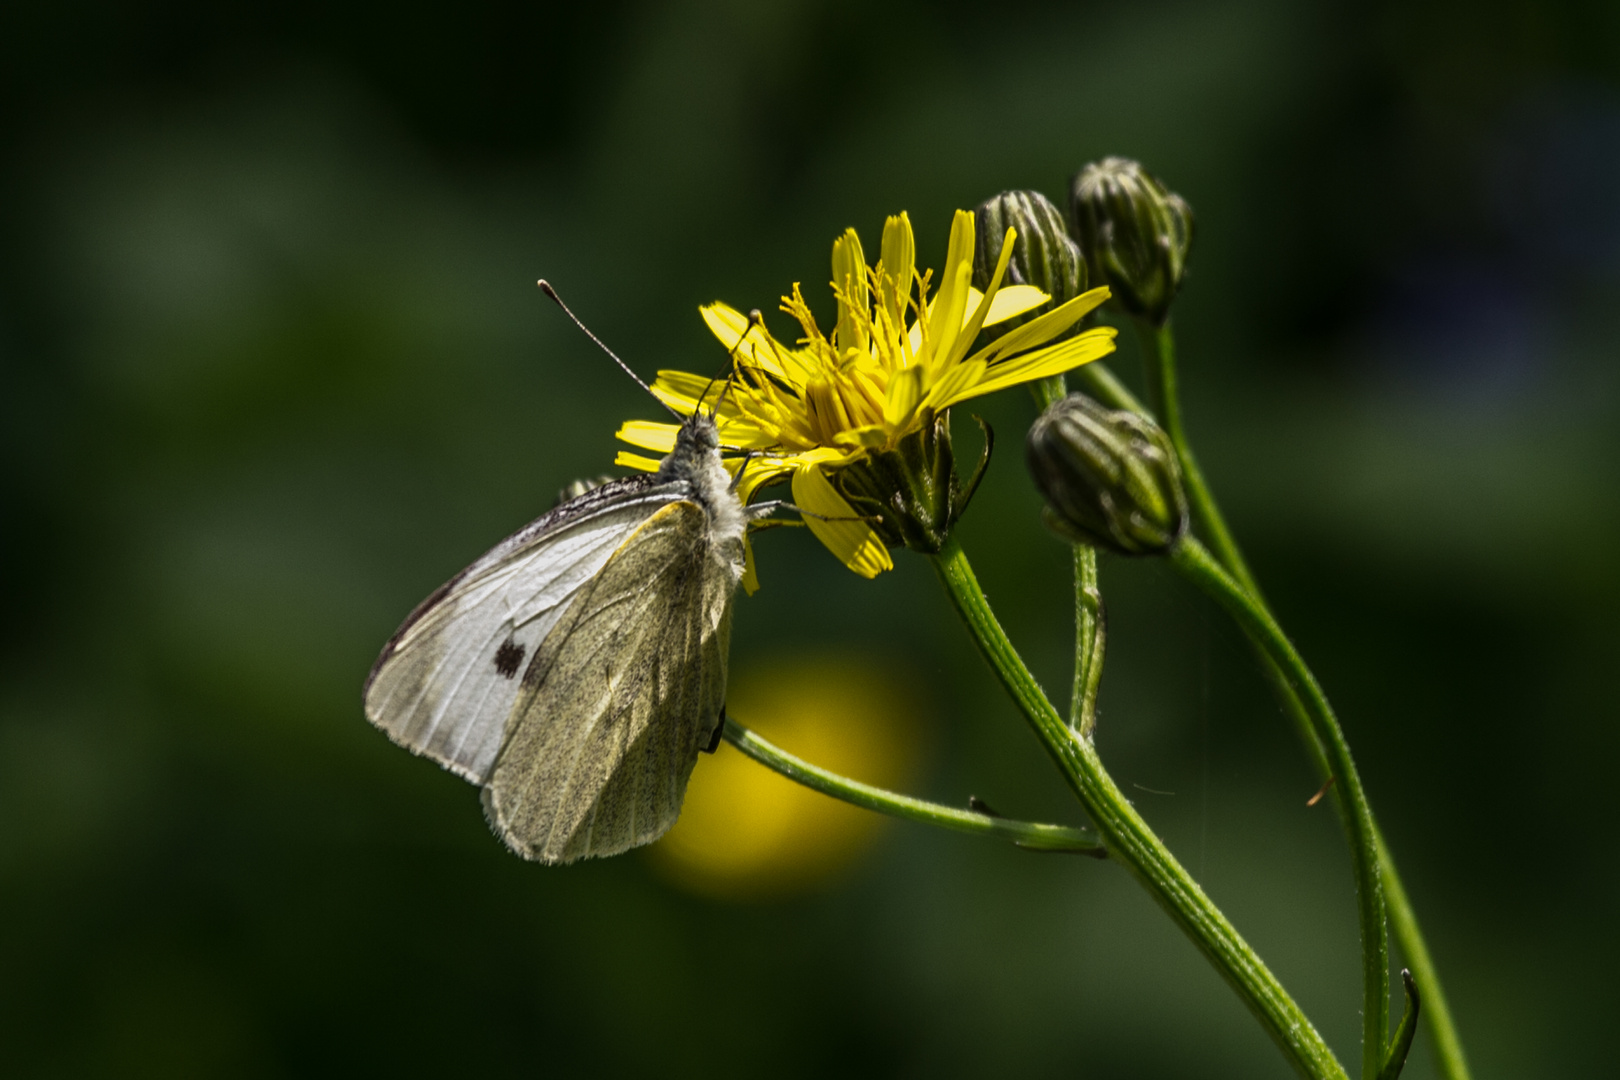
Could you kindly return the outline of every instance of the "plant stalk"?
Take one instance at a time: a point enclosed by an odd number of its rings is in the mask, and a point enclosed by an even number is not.
[[[1096,825],[1112,859],[1123,864],[1198,947],[1239,995],[1302,1077],[1347,1079],[1347,1074],[1301,1010],[1252,949],[1131,806],[1103,766],[1092,739],[1071,728],[1051,705],[994,617],[957,539],[953,535],[933,560],[940,580],[979,648]]]
[[[1189,535],[1170,552],[1176,566],[1228,611],[1282,672],[1289,685],[1307,707],[1315,735],[1325,749],[1335,784],[1347,804],[1347,821],[1356,886],[1363,959],[1363,1076],[1375,1080],[1384,1061],[1388,1032],[1389,965],[1387,929],[1378,840],[1365,794],[1346,740],[1321,687],[1266,608],[1225,571],[1203,545]]]
[[[1069,720],[1070,727],[1089,740],[1095,727],[1097,698],[1100,687],[1106,641],[1106,623],[1098,580],[1097,551],[1088,545],[1076,544],[1073,548],[1075,602],[1076,651]]]
[[[1174,337],[1169,319],[1157,327],[1138,319],[1137,331],[1144,348],[1144,365],[1155,415],[1176,449],[1186,490],[1194,513],[1208,534],[1212,545],[1238,580],[1254,592],[1254,579],[1210,491],[1185,435],[1179,399]]]
[[[1023,848],[1040,851],[1079,853],[1105,859],[1107,853],[1097,834],[1087,829],[1020,821],[968,810],[962,810],[884,790],[831,772],[807,762],[775,746],[729,716],[724,721],[724,738],[748,757],[796,783],[860,807],[902,819],[1010,841]]]
[[[1174,336],[1168,321],[1158,328],[1139,320],[1136,325],[1149,380],[1163,422],[1180,458],[1186,491],[1220,563],[1270,617],[1264,596],[1243,556],[1190,449],[1183,427],[1177,386]],[[1470,1080],[1471,1076],[1451,1011],[1417,919],[1392,856],[1374,819],[1373,826],[1390,924],[1422,996],[1425,1023],[1434,1041],[1437,1061],[1445,1080]],[[1304,747],[1324,783],[1334,774],[1326,748],[1318,737],[1308,710],[1284,673],[1259,641],[1255,641],[1275,693],[1293,722]],[[1348,833],[1351,812],[1336,784],[1331,796]],[[1111,399],[1099,393],[1099,399],[1117,408],[1131,408],[1124,398]],[[1097,389],[1105,391],[1118,380],[1104,370],[1107,379]],[[1099,367],[1095,362],[1081,371]]]

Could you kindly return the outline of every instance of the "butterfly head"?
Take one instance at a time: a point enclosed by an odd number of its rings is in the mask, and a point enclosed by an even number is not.
[[[720,445],[717,424],[713,414],[700,408],[683,420],[677,435],[677,445],[703,452],[717,451]]]

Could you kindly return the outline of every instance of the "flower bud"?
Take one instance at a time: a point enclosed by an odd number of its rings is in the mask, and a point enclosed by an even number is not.
[[[1061,211],[1041,193],[1033,191],[1006,191],[980,204],[976,211],[976,239],[973,284],[985,291],[1002,255],[1002,248],[1008,226],[1016,230],[1014,249],[1003,284],[1031,285],[1052,297],[1050,304],[985,329],[988,336],[998,336],[1083,293],[1087,286],[1087,267],[1078,245],[1069,235]]]
[[[1070,184],[1070,227],[1088,262],[1094,284],[1107,284],[1122,307],[1131,314],[1162,326],[1182,281],[1193,225],[1191,207],[1133,160],[1111,156],[1081,169]]]
[[[1174,546],[1187,528],[1188,510],[1173,447],[1165,433],[1149,419],[1130,411],[1110,411],[1082,394],[1072,394],[1049,406],[1033,424],[1027,439],[1027,459],[1031,474],[1048,502],[1043,515],[1048,526],[1068,539],[1127,555],[1162,554]]]

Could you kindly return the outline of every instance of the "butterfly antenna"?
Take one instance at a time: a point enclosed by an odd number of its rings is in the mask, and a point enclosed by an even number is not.
[[[683,416],[676,410],[665,402],[620,358],[593,333],[571,310],[547,281],[541,278],[537,283],[540,289],[563,310],[570,320],[644,390],[652,396],[669,412],[684,423],[688,418]]]
[[[731,389],[737,355],[748,336],[756,327],[763,327],[762,317],[757,309],[750,311],[748,328],[742,333],[729,352],[726,366],[709,380],[698,400],[700,405],[706,400],[709,391],[720,378],[722,374],[726,376],[725,386],[711,407],[710,417],[717,417],[719,408],[723,403],[726,395]]]

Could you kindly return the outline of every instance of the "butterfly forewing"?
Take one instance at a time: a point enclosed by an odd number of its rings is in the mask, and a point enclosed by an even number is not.
[[[613,854],[657,838],[675,821],[696,756],[717,725],[724,699],[731,599],[740,568],[740,551],[716,551],[703,507],[680,500],[662,508],[628,538],[548,634],[528,666],[506,730],[505,743],[483,793],[490,822],[518,854],[552,863]]]
[[[437,761],[470,780],[483,784],[494,765],[528,662],[575,598],[641,524],[689,490],[684,483],[653,484],[650,477],[635,477],[604,486],[541,517],[488,552],[417,608],[384,649],[369,678],[365,694],[366,715],[395,741]]]

